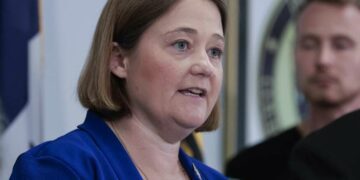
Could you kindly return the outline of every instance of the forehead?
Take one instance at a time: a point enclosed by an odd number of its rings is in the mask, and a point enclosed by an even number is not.
[[[297,26],[298,33],[317,33],[325,35],[327,34],[331,35],[332,34],[358,34],[359,37],[360,35],[360,18],[360,9],[353,5],[345,5],[341,6],[327,3],[319,2],[314,2],[309,5],[302,13],[299,17],[298,21]]]
[[[169,9],[166,13],[156,20],[152,26],[150,26],[149,30],[155,31],[159,33],[164,33],[175,29],[179,27],[187,27],[192,28],[198,31],[205,31],[217,34],[223,35],[221,20],[221,16],[219,11],[217,7],[212,1],[208,0],[180,0]]]

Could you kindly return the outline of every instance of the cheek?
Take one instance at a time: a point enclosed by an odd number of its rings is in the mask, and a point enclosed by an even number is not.
[[[154,80],[158,79],[164,72],[164,68],[162,64],[159,61],[159,57],[154,56],[152,53],[145,53],[145,56],[142,56],[141,59],[141,64],[138,64],[139,70],[139,71],[144,79],[149,81],[150,82],[154,82]]]
[[[304,60],[305,58],[303,54],[301,54],[301,53],[298,49],[295,54],[294,60],[294,64],[296,71],[297,74],[301,74],[302,70],[303,72]]]
[[[223,70],[222,68],[218,68],[220,69],[216,72],[214,77],[212,81],[213,81],[214,96],[215,94],[218,96],[219,96],[221,89],[223,81]]]
[[[219,71],[219,74],[217,80],[218,78],[217,83],[219,87],[220,90],[223,82],[223,69],[222,67]]]
[[[312,61],[311,59],[299,59],[299,58],[295,60],[295,67],[298,78],[305,78],[309,75],[313,73],[315,70],[315,66]]]
[[[173,85],[177,80],[176,78],[178,70],[174,67],[174,64],[168,63],[165,62],[167,61],[159,60],[155,60],[153,61],[149,61],[148,63],[144,63],[143,66],[144,67],[141,71],[142,77],[144,78],[146,85],[147,83],[148,88],[152,87],[157,89],[159,88],[163,90],[169,89],[166,87],[172,87]]]
[[[309,70],[304,66],[304,64],[299,63],[301,64],[297,64],[295,65],[296,73],[296,82],[300,89],[303,89],[306,85],[309,77],[311,73],[307,71]]]
[[[302,67],[302,69],[306,68],[310,68],[307,66],[313,66],[316,59],[316,54],[317,54],[316,50],[305,50],[295,49],[295,54],[294,58],[295,62],[295,67]]]
[[[171,75],[172,77],[175,72],[175,68],[174,66],[178,64],[173,63],[173,59],[165,54],[162,49],[157,48],[157,46],[149,50],[150,49],[143,50],[142,57],[141,55],[142,62],[141,66],[142,68],[141,73],[144,78],[145,79],[149,81],[149,83],[154,83],[162,81],[170,81]]]
[[[342,71],[343,72],[338,72],[343,74],[343,79],[340,80],[350,83],[357,84],[359,83],[353,83],[356,82],[357,82],[360,76],[360,64],[350,64],[346,66],[343,66],[341,67],[341,64],[339,64],[339,68],[343,68],[342,69],[338,71]]]
[[[142,65],[145,67],[141,70],[141,74],[144,79],[148,82],[155,83],[153,82],[157,82],[154,80],[158,80],[161,75],[162,73],[163,75],[163,69],[156,64],[152,63],[148,63],[150,64],[146,64]]]

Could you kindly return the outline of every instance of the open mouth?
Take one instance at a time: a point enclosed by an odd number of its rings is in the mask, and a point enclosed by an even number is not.
[[[187,96],[202,97],[206,96],[207,91],[205,89],[199,88],[189,88],[185,89],[179,90],[180,93]]]

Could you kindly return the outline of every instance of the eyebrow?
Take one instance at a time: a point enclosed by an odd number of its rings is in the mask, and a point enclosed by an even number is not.
[[[302,34],[304,35],[297,36],[296,38],[297,40],[301,40],[316,39],[317,41],[318,38],[319,37],[313,34]]]
[[[178,33],[183,32],[189,34],[198,34],[198,31],[192,28],[186,27],[181,27],[177,28],[168,32],[165,33],[165,35],[168,35],[174,33]],[[217,33],[214,33],[213,36],[214,36],[218,39],[224,42],[225,42],[225,38],[221,35]]]
[[[297,38],[300,40],[307,40],[309,39],[316,40],[320,41],[318,40],[321,39],[318,35],[312,34],[307,34],[303,35]],[[331,40],[332,39],[336,39],[347,40],[352,41],[351,37],[348,36],[340,33],[336,33],[338,34],[334,34],[330,35]]]

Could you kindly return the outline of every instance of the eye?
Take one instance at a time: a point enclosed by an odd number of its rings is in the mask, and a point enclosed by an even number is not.
[[[298,43],[298,47],[304,50],[313,50],[318,48],[319,44],[315,39],[307,38],[303,40],[299,40],[301,41]]]
[[[223,51],[221,49],[217,48],[210,48],[212,49],[208,50],[208,54],[210,58],[214,58],[221,59],[222,57]]]
[[[189,49],[189,42],[188,42],[184,40],[179,40],[172,44],[173,47],[180,51],[184,51],[188,49]]]
[[[337,50],[347,50],[352,48],[354,43],[350,40],[343,38],[339,38],[335,39],[332,43],[334,44],[332,44],[334,49]]]

